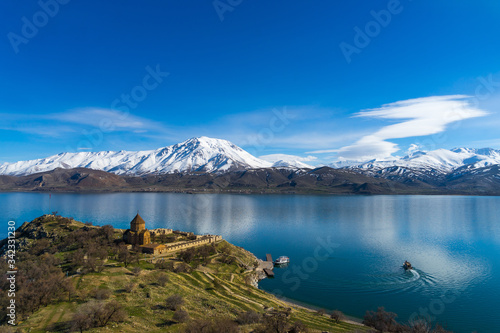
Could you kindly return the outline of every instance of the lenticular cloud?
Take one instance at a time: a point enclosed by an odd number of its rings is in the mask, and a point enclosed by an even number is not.
[[[431,135],[444,131],[447,125],[451,123],[471,118],[485,116],[488,112],[472,107],[469,101],[470,97],[462,95],[447,95],[413,99],[386,104],[379,108],[363,110],[354,116],[356,117],[401,120],[401,122],[383,127],[374,133],[363,137],[352,145],[343,147],[337,151],[340,160],[359,160],[386,159],[399,150],[396,144],[386,140],[393,139]]]

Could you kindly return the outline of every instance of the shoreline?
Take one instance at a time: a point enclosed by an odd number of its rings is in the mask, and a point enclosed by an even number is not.
[[[262,291],[277,298],[277,299],[291,308],[300,308],[307,311],[313,312],[317,312],[318,310],[322,310],[322,308],[303,302],[296,300],[283,296],[278,296],[274,294],[259,287],[259,282],[267,278],[266,274],[262,270],[265,265],[266,261],[260,259],[253,253],[241,247],[240,248],[246,251],[252,255],[258,263],[258,267],[254,268],[255,276],[255,280],[251,282],[253,286]],[[365,327],[368,327],[362,323],[362,319],[344,314],[345,318],[341,321],[348,323]],[[329,317],[329,313],[325,313],[325,316]]]
[[[277,298],[282,302],[288,305],[293,308],[300,308],[311,312],[315,312],[322,309],[322,308],[296,300],[283,296],[278,296],[260,288],[259,289],[271,295],[273,295]],[[362,319],[344,314],[345,318],[341,321],[365,327],[369,327],[362,323]],[[329,317],[328,312],[324,315]]]
[[[77,189],[49,189],[45,190],[29,189],[0,189],[0,193],[23,193],[46,194],[110,194],[131,193],[135,194],[146,193],[156,193],[160,194],[164,193],[173,194],[188,194],[192,195],[201,194],[229,194],[252,195],[307,195],[330,196],[417,196],[455,196],[492,197],[499,197],[500,193],[475,193],[437,192],[390,192],[374,193],[368,192],[364,193],[344,192],[334,192],[309,190],[277,191],[251,190],[246,189],[236,190],[205,190],[201,189],[191,190],[152,190],[130,189],[117,190],[105,189],[101,190]]]

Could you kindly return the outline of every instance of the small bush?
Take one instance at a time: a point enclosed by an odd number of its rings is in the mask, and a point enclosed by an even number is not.
[[[136,266],[137,267],[134,267],[132,271],[134,274],[135,275],[137,276],[140,275],[140,274],[142,270],[140,267]]]
[[[188,265],[184,263],[181,263],[175,267],[174,272],[177,273],[189,273],[191,271],[191,267]]]
[[[216,318],[216,319],[212,321],[213,332],[222,333],[235,333],[239,332],[238,325],[232,320],[228,318],[223,317],[221,318]]]
[[[374,311],[367,311],[364,317],[363,324],[372,327],[381,332],[395,332],[399,329],[400,325],[397,323],[396,319],[397,315],[394,313],[385,311],[384,307],[379,307],[376,312]]]
[[[316,314],[319,316],[324,316],[326,312],[324,309],[320,309],[316,311]]]
[[[251,311],[244,312],[239,314],[236,320],[240,325],[246,325],[251,324],[258,323],[261,321],[262,317],[260,314],[254,311],[250,310]]]
[[[91,297],[92,297],[98,300],[105,300],[110,298],[112,293],[109,289],[97,288],[91,292]]]
[[[238,326],[235,322],[228,318],[224,317],[220,318],[217,318],[213,320],[199,319],[189,322],[185,328],[184,333],[235,333],[239,332]]]
[[[163,269],[169,271],[174,271],[174,263],[171,261],[164,260],[160,260],[155,263],[155,268],[158,269]]]
[[[73,317],[73,328],[81,332],[92,328],[101,327],[105,327],[110,322],[121,322],[126,318],[126,314],[122,307],[118,302],[113,300],[107,303],[92,301],[83,304],[78,308]]]
[[[178,309],[184,304],[184,300],[183,297],[177,294],[170,296],[166,299],[165,304],[167,309],[174,311]]]
[[[176,311],[173,316],[173,320],[178,322],[181,323],[188,321],[189,317],[189,315],[185,310],[181,309],[180,309]]]
[[[169,282],[169,277],[165,273],[161,273],[158,277],[157,280],[158,284],[163,287]]]
[[[295,322],[294,323],[291,328],[290,327],[289,333],[307,333],[309,332],[309,328],[302,322],[299,320]]]
[[[130,293],[134,291],[137,285],[134,283],[130,283],[126,285],[125,286],[124,288],[127,293]]]

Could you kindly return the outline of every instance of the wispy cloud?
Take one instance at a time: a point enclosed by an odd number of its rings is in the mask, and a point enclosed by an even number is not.
[[[308,156],[304,157],[295,155],[283,154],[268,154],[270,155],[265,155],[259,156],[259,158],[269,162],[276,162],[281,160],[288,161],[293,161],[308,162],[317,160],[317,157],[313,156]]]
[[[160,129],[164,127],[161,123],[155,122],[148,119],[131,114],[116,110],[100,108],[80,108],[67,111],[67,112],[51,114],[44,116],[44,118],[67,123],[71,123],[79,125],[86,125],[94,127],[102,127],[107,128],[110,130],[129,130],[142,131],[142,132],[153,129]]]
[[[77,138],[86,130],[92,129],[97,130],[103,133],[124,132],[139,134],[155,134],[160,135],[169,132],[169,128],[160,122],[155,121],[128,113],[110,109],[88,107],[84,108],[73,109],[63,112],[43,114],[0,114],[1,123],[0,124],[0,129],[19,132],[44,137],[60,138],[66,136]]]
[[[324,150],[315,152],[337,152],[339,160],[355,160],[386,159],[399,150],[397,144],[386,140],[430,135],[445,131],[448,124],[471,118],[484,116],[489,113],[472,106],[469,102],[469,96],[459,95],[450,95],[446,96],[437,96],[413,99],[386,104],[379,108],[364,110],[355,115],[355,117],[397,120],[401,122],[386,126],[373,133],[364,136],[355,143],[336,150]]]

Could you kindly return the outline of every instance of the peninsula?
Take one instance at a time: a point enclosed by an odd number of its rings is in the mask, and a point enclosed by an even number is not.
[[[365,331],[368,327],[328,317],[324,313],[292,305],[256,288],[258,260],[253,254],[214,235],[200,235],[167,229],[147,230],[145,221],[137,213],[128,230],[120,230],[108,225],[100,227],[51,213],[22,224],[15,232],[17,247],[15,253],[16,263],[15,324],[21,332],[68,332],[72,331],[151,332],[199,332],[201,327],[212,327],[212,332],[263,332],[270,327],[281,327],[281,331],[308,332],[336,332]],[[7,240],[0,241],[0,255],[7,256]],[[1,292],[0,299],[2,307],[7,308],[7,293]],[[1,322],[8,330],[9,313],[2,314]],[[7,281],[3,279],[0,289],[8,290]],[[7,272],[6,260],[0,263],[3,272]]]

